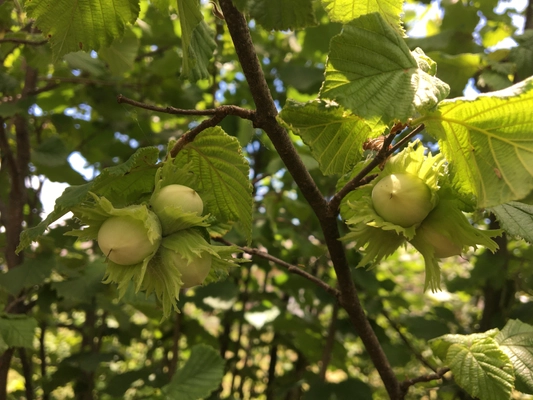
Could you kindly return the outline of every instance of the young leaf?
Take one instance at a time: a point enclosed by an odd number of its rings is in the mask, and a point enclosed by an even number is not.
[[[134,22],[139,14],[139,0],[111,0],[107,1],[89,0],[80,0],[73,2],[69,0],[34,0],[25,3],[29,16],[35,19],[35,24],[50,40],[52,50],[56,61],[63,55],[70,52],[82,50],[97,50],[101,47],[108,46],[112,43],[114,39],[122,37],[126,24]]]
[[[507,232],[512,235],[520,237],[533,244],[533,206],[517,202],[510,202],[491,208],[490,211],[495,214],[502,228]]]
[[[9,347],[21,347],[32,348],[36,327],[37,329],[37,322],[35,318],[24,315],[5,314],[0,317],[0,336]]]
[[[248,178],[249,166],[242,153],[237,139],[228,135],[219,127],[214,127],[206,130],[196,137],[194,141],[186,145],[176,157],[175,162],[178,167],[188,168],[197,178],[198,191],[204,202],[204,213],[209,213],[222,222],[238,221],[248,239],[251,239],[252,219],[252,188]]]
[[[438,139],[442,150],[449,164],[454,184],[459,191],[466,194],[473,193],[477,198],[477,204],[480,208],[494,206],[525,198],[533,189],[533,115],[530,111],[533,107],[533,77],[505,90],[481,95],[472,101],[462,98],[445,101],[439,105],[436,111],[421,119],[429,133]]]
[[[322,0],[322,3],[331,20],[335,22],[347,23],[363,15],[375,12],[379,12],[382,16],[391,26],[395,27],[398,32],[403,34],[404,31],[401,24],[401,17],[403,4],[403,0],[371,0],[362,2],[350,0]]]
[[[296,134],[300,135],[305,143],[309,146],[314,157],[319,163],[321,171],[326,175],[345,174],[351,171],[356,163],[360,160],[363,151],[362,146],[365,141],[371,134],[371,128],[360,118],[345,110],[340,106],[319,100],[303,104],[292,101],[288,101],[282,111],[280,116],[291,128]]]
[[[208,397],[210,393],[220,385],[224,372],[224,360],[220,357],[219,353],[209,346],[203,344],[192,347],[190,356],[185,365],[174,374],[170,383],[162,389],[166,399],[195,400]]]
[[[494,339],[499,343],[501,349],[509,358],[514,368],[517,382],[516,383],[517,389],[528,394],[533,394],[533,327],[518,320],[510,320],[502,330]]]
[[[434,76],[434,68],[430,68],[430,59],[419,50],[412,53],[400,35],[377,12],[360,17],[344,26],[342,33],[334,37],[331,42],[324,82],[320,94],[321,98],[333,99],[356,114],[372,122],[376,127],[387,125],[394,120],[405,121],[419,111],[430,109],[449,94],[449,86]]]
[[[504,353],[493,338],[487,337],[482,339],[473,341],[470,343],[460,343],[452,344],[448,350],[445,363],[449,366],[454,375],[454,378],[458,385],[468,392],[473,397],[477,397],[481,400],[499,400],[510,399],[514,384],[513,366],[510,361],[508,356]]]
[[[194,82],[200,79],[206,79],[210,77],[208,69],[208,61],[212,56],[213,52],[216,47],[216,43],[213,38],[213,33],[204,20],[197,0],[178,0],[177,4],[182,33],[183,63],[182,72],[182,78],[190,80]]]

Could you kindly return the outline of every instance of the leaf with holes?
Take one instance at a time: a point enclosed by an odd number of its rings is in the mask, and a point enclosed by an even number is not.
[[[533,112],[533,77],[502,91],[488,93],[471,100],[461,98],[442,102],[435,111],[416,121],[424,123],[429,134],[437,138],[442,150],[450,164],[450,170],[455,187],[463,194],[474,194],[477,198],[478,207],[490,207],[523,199],[533,191]]]

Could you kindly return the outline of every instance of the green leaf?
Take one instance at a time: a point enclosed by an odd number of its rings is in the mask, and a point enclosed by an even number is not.
[[[429,134],[437,138],[440,146],[449,164],[453,182],[457,190],[464,194],[475,194],[478,207],[490,207],[522,199],[528,195],[533,189],[533,115],[530,111],[533,107],[533,78],[501,91],[481,95],[473,100],[457,99],[445,101],[439,105],[437,111],[431,113],[421,119]]]
[[[449,334],[430,340],[429,343],[434,354],[442,360],[445,361],[449,347],[453,344],[459,344],[466,345],[470,343],[484,339],[488,337],[494,337],[500,332],[496,328],[482,333],[467,335],[453,334]]]
[[[491,212],[495,214],[502,228],[511,235],[520,237],[533,244],[533,206],[518,202],[510,202],[508,203],[497,206],[490,209]]]
[[[178,0],[177,4],[178,8],[178,14],[181,26],[182,34],[183,61],[182,70],[182,78],[190,80],[194,82],[200,79],[206,79],[210,77],[208,69],[208,62],[212,56],[216,45],[213,37],[213,33],[204,20],[200,8],[198,0]]]
[[[139,47],[139,41],[135,35],[131,30],[128,30],[122,39],[115,40],[109,47],[103,48],[98,52],[99,56],[108,64],[109,68],[114,75],[121,75],[129,71],[133,68]]]
[[[244,157],[237,139],[228,135],[219,127],[214,127],[206,130],[196,137],[194,141],[186,145],[176,157],[175,162],[178,167],[189,169],[197,178],[198,191],[204,202],[204,213],[209,213],[223,223],[236,220],[242,228],[246,237],[250,240],[252,225],[252,187],[248,179],[249,169],[248,163]]]
[[[159,156],[159,150],[154,147],[146,147],[138,150],[124,163],[117,166],[104,169],[100,175],[93,181],[83,185],[68,187],[56,201],[54,209],[47,218],[34,227],[23,231],[20,237],[20,242],[17,248],[17,252],[21,251],[44,233],[49,225],[69,212],[73,208],[87,199],[90,191],[104,196],[118,206],[127,204],[145,193],[153,192],[155,174],[157,170],[156,164]]]
[[[109,46],[114,39],[122,37],[126,24],[134,22],[139,14],[139,0],[109,0],[105,1],[93,0],[79,0],[75,1],[65,0],[33,0],[25,3],[29,16],[34,19],[36,25],[50,41],[55,60],[67,53],[80,50],[97,50],[101,47]]]
[[[289,1],[281,0],[253,0],[249,6],[249,11],[252,18],[256,19],[259,24],[268,30],[291,30],[313,26],[317,24],[314,14],[313,7],[313,0],[293,0]]]
[[[82,274],[78,277],[58,282],[52,282],[51,287],[56,291],[58,296],[73,301],[86,304],[91,304],[95,295],[106,287],[102,282],[106,266],[103,262],[96,261],[89,264],[83,269]]]
[[[192,347],[190,356],[185,365],[174,374],[170,383],[162,388],[166,399],[195,400],[205,398],[220,385],[224,372],[224,360],[220,357],[219,352],[208,346],[203,344]]]
[[[514,368],[517,381],[517,389],[528,394],[533,394],[533,327],[518,320],[510,320],[502,330],[494,339],[499,343],[501,349],[509,358]]]
[[[86,52],[82,51],[77,51],[64,55],[63,59],[68,63],[69,67],[75,69],[79,69],[90,74],[94,76],[100,76],[105,75],[106,71],[104,63],[100,59],[91,57],[91,55]]]
[[[527,77],[532,75],[531,66],[533,63],[533,30],[528,29],[521,35],[514,37],[515,40],[518,44],[518,46],[511,49],[509,57],[516,65],[516,71],[519,79],[523,79]]]
[[[48,278],[56,264],[54,256],[46,255],[42,255],[36,258],[27,258],[23,264],[11,269],[6,273],[0,274],[0,285],[6,289],[11,295],[17,295],[22,289],[31,287],[35,285],[42,285],[47,277]]]
[[[360,17],[346,25],[341,34],[334,37],[331,42],[324,83],[320,93],[321,98],[333,99],[356,114],[370,121],[372,126],[386,126],[394,120],[406,121],[417,113],[431,108],[448,95],[449,87],[443,82],[431,75],[434,69],[431,64],[431,60],[418,49],[412,53],[402,38],[377,12]]]
[[[340,106],[322,101],[314,101],[303,104],[292,101],[288,101],[282,111],[280,116],[291,128],[297,134],[302,137],[303,141],[309,146],[314,157],[319,163],[321,171],[326,175],[343,174],[350,172],[361,157],[363,152],[362,145],[370,135],[371,129],[362,119],[345,110]]]
[[[322,0],[322,3],[331,20],[336,22],[347,23],[361,16],[375,12],[379,12],[385,21],[390,25],[396,28],[397,32],[404,33],[400,17],[402,13],[403,4],[403,0],[370,0],[366,1],[340,0]]]
[[[17,314],[5,314],[0,317],[0,336],[9,347],[20,347],[33,348],[33,341],[36,329],[38,324],[35,318]]]
[[[457,384],[465,390],[473,397],[477,397],[481,400],[501,400],[510,399],[514,384],[514,380],[513,367],[508,357],[500,348],[497,343],[493,338],[485,338],[466,344],[452,344],[448,350],[446,359],[446,363],[454,374],[454,378]]]

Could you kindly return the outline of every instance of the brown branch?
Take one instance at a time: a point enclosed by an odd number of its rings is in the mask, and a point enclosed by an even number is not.
[[[8,43],[23,44],[39,46],[47,43],[49,41],[47,40],[35,41],[26,39],[16,38],[2,38],[4,39],[0,39],[0,44],[3,43]]]
[[[421,363],[434,372],[437,373],[437,369],[429,363],[411,343],[406,336],[402,333],[399,325],[394,321],[393,321],[388,313],[385,309],[382,309],[381,312],[385,317],[388,321],[390,325],[398,334],[401,339],[407,347],[415,356]]]
[[[177,369],[178,364],[179,348],[179,341],[181,337],[181,327],[182,323],[183,315],[182,313],[176,313],[175,318],[173,330],[172,345],[172,360],[170,360],[169,367],[168,371],[169,379],[171,379]]]
[[[411,140],[411,138],[423,129],[425,125],[419,125],[392,147],[390,146],[397,133],[390,133],[385,139],[382,147],[373,159],[352,179],[332,197],[328,204],[328,215],[337,215],[340,204],[342,200],[347,194],[366,183],[363,183],[363,179],[375,168],[382,163],[392,154],[406,143]]]
[[[447,367],[439,370],[435,373],[430,374],[421,376],[414,378],[405,380],[400,384],[403,395],[407,394],[408,388],[418,383],[425,382],[429,382],[433,380],[437,380],[442,379],[445,374],[451,370]]]
[[[347,312],[354,328],[360,337],[371,359],[382,379],[385,387],[391,399],[397,400],[402,398],[399,382],[362,307],[353,281],[343,245],[340,241],[340,237],[336,215],[326,213],[328,204],[301,160],[288,133],[276,120],[277,111],[255,51],[246,19],[237,9],[230,0],[219,0],[238,57],[251,92],[255,104],[257,108],[254,126],[264,130],[275,147],[277,152],[318,218],[333,264],[339,284],[340,294],[339,300],[341,305]]]
[[[228,114],[215,114],[214,116],[206,120],[202,121],[199,125],[182,135],[177,141],[168,154],[172,157],[176,157],[177,155],[185,145],[193,141],[195,137],[208,128],[217,126]]]
[[[316,284],[327,292],[338,298],[340,294],[340,292],[323,281],[315,276],[305,271],[300,268],[285,261],[277,258],[265,252],[255,248],[245,247],[238,246],[222,238],[215,238],[215,240],[225,244],[229,246],[234,246],[238,248],[242,251],[248,254],[257,256],[272,262],[285,268],[290,272],[301,276],[307,279]]]
[[[18,348],[19,357],[22,365],[22,368],[25,381],[25,388],[26,400],[34,400],[33,376],[33,372],[32,363],[28,360],[28,356],[25,348]]]
[[[327,369],[331,359],[334,346],[335,342],[335,338],[339,307],[338,303],[334,303],[332,313],[325,344],[322,353],[321,361],[320,365],[319,376],[322,381],[326,381],[325,380]]]

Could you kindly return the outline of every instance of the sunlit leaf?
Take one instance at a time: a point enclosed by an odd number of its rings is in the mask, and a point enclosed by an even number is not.
[[[472,397],[478,397],[483,400],[499,400],[510,399],[514,383],[513,367],[508,357],[502,350],[493,338],[486,338],[469,343],[452,344],[448,350],[446,359],[446,363],[450,368],[458,385],[467,391]]]
[[[501,349],[509,358],[514,368],[517,381],[517,389],[526,393],[533,394],[533,326],[524,323],[518,320],[510,320],[502,330],[494,339],[499,343]]]
[[[403,32],[403,29],[400,18],[403,6],[403,0],[370,0],[366,1],[340,0],[322,0],[322,3],[328,14],[331,20],[336,22],[347,23],[363,15],[375,12],[379,12],[381,15],[390,25],[395,27],[399,32]]]
[[[430,109],[447,96],[449,91],[449,86],[435,77],[435,67],[433,62],[419,50],[411,52],[399,34],[377,13],[361,16],[343,27],[342,33],[334,37],[331,42],[324,82],[320,94],[321,98],[334,100],[354,113],[368,120],[371,126],[389,125],[393,120],[406,121],[418,112]]]
[[[359,161],[363,151],[362,145],[370,135],[371,130],[365,121],[339,106],[320,101],[315,101],[303,104],[294,102],[288,102],[283,109],[280,116],[291,128],[296,134],[300,135],[305,143],[309,146],[314,157],[319,162],[321,171],[326,175],[339,174],[344,174],[352,170],[355,164]]]
[[[472,101],[462,98],[445,101],[439,105],[437,111],[430,113],[424,123],[428,132],[439,140],[440,146],[450,165],[453,181],[458,190],[466,194],[473,193],[477,198],[478,207],[490,207],[525,198],[533,189],[533,115],[530,111],[533,107],[533,78],[505,90],[481,95]]]

